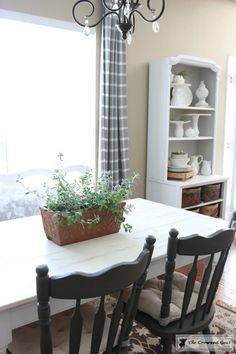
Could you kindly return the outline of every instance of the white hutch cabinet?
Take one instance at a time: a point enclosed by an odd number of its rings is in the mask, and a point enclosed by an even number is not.
[[[196,204],[185,208],[191,210],[208,205],[218,204],[218,217],[224,216],[227,177],[220,176],[215,174],[216,121],[217,117],[217,96],[220,67],[213,61],[206,59],[182,55],[175,57],[168,57],[158,59],[150,63],[149,70],[149,105],[148,128],[147,153],[146,199],[155,201],[177,207],[182,207],[182,203],[183,193],[185,189],[202,187],[207,185],[220,184],[220,195],[215,199],[205,202],[200,201]],[[211,175],[205,176],[199,174],[185,181],[180,181],[168,179],[168,160],[172,152],[183,151],[190,155],[202,155],[205,160],[211,161]],[[193,95],[193,100],[189,106],[171,106],[171,80],[172,74],[176,74],[182,72],[186,72],[185,81],[189,86]],[[172,121],[178,120],[185,115],[192,113],[204,114],[199,117],[198,123],[199,135],[194,137],[186,137],[185,133],[182,137],[176,137],[174,124],[169,123]],[[195,93],[201,81],[204,81],[205,85],[209,91],[207,99],[208,107],[196,107],[198,100]],[[190,116],[190,123],[184,124],[184,129],[192,127],[193,123]]]

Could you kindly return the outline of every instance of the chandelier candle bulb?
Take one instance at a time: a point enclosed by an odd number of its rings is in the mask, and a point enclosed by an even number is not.
[[[130,5],[131,4],[127,3],[124,9],[124,14],[126,18],[130,18],[129,17],[131,10]]]
[[[112,9],[113,11],[117,11],[118,7],[118,0],[114,0],[114,3]]]

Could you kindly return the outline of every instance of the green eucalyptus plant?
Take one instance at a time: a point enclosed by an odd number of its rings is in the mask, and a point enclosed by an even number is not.
[[[116,222],[122,225],[126,231],[130,231],[132,226],[125,222],[125,215],[131,211],[132,205],[122,202],[129,197],[134,187],[137,177],[136,173],[131,177],[122,180],[122,182],[114,187],[111,187],[112,183],[112,178],[109,172],[104,173],[95,179],[95,181],[91,170],[88,170],[80,176],[72,181],[68,181],[66,177],[66,173],[61,165],[53,174],[52,180],[52,184],[43,183],[41,194],[35,190],[27,190],[26,194],[32,193],[36,194],[40,199],[44,201],[44,206],[47,210],[55,212],[60,216],[60,220],[70,225],[78,222],[91,228],[100,221],[100,212],[107,211],[114,217]],[[89,219],[83,217],[87,211],[94,208],[93,218]],[[63,155],[59,153],[58,158],[62,163]],[[23,183],[22,178],[18,177],[18,182]]]
[[[189,71],[183,70],[181,71],[174,71],[173,74],[176,75],[181,76],[185,78],[191,76],[191,73]]]

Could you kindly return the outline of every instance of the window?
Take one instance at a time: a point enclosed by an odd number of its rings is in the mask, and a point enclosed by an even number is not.
[[[0,11],[1,54],[0,59],[0,174],[5,175],[18,173],[31,169],[54,169],[56,165],[56,157],[59,151],[64,154],[64,166],[85,165],[95,169],[95,108],[96,76],[96,41],[95,34],[85,37],[77,25],[41,18]],[[0,187],[1,197],[3,194],[3,183],[0,179]],[[8,198],[14,198],[13,192]]]
[[[226,102],[225,127],[225,141],[224,152],[223,171],[225,175],[229,177],[227,189],[227,198],[226,213],[229,220],[232,216],[232,212],[236,210],[236,103],[235,99],[236,95],[236,57],[232,56],[228,56],[228,60],[227,81]]]

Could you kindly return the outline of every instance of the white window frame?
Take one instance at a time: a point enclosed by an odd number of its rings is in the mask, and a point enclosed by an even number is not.
[[[27,22],[35,24],[57,28],[76,31],[82,33],[83,28],[74,23],[67,22],[59,20],[46,18],[27,14],[10,11],[2,10],[0,8],[0,19],[7,19],[16,21]],[[96,145],[97,141],[96,137],[97,131],[96,106],[97,102],[96,97],[97,86],[96,81],[96,74],[95,72],[94,78],[95,82],[94,87],[94,93],[95,97],[94,102],[94,123],[92,135],[93,137],[94,148],[93,153],[94,151],[93,163],[89,166],[93,171],[96,175],[96,159],[97,149]],[[67,164],[64,166],[68,169],[77,170],[77,166],[78,167],[79,172],[84,171],[84,166],[80,166],[81,164],[79,160],[76,166],[70,166]],[[1,183],[7,180],[7,174],[0,176],[0,186],[1,188]],[[18,192],[18,190],[16,191],[17,186],[14,182],[13,188],[11,194],[15,196]],[[37,170],[36,168],[35,173],[43,176],[46,170]],[[26,175],[34,176],[34,171],[30,170],[31,171],[26,171]],[[96,62],[96,55],[94,58],[95,63],[94,67],[96,71],[97,67]],[[92,30],[91,36],[95,34],[95,30]],[[8,175],[10,180],[14,174]],[[20,198],[22,198],[22,190],[20,193]],[[24,175],[25,171],[18,171],[19,173],[23,172]],[[2,205],[0,205],[0,214],[1,210]],[[24,213],[21,209],[20,214]],[[43,168],[40,165],[39,168]],[[6,189],[2,189],[3,192]],[[66,155],[65,160],[66,162]],[[55,158],[56,161],[56,155]]]
[[[70,30],[82,33],[83,28],[74,23],[48,18],[42,17],[21,13],[11,11],[1,10],[0,8],[0,19],[8,19],[16,21],[25,22],[46,26],[63,29]],[[96,141],[97,128],[96,109],[97,100],[95,96],[94,103],[94,124],[92,133],[94,144],[94,155],[93,162],[90,166],[95,173],[96,170],[96,157],[97,152]],[[95,82],[94,94],[96,97],[97,86]],[[94,29],[92,31],[92,35],[96,33]],[[95,81],[97,74],[95,72]]]
[[[229,177],[228,185],[227,190],[227,194],[226,213],[227,219],[230,219],[232,215],[232,212],[236,210],[236,57],[230,55],[228,58],[226,92],[226,100],[225,123],[225,129],[224,150],[223,173]]]

